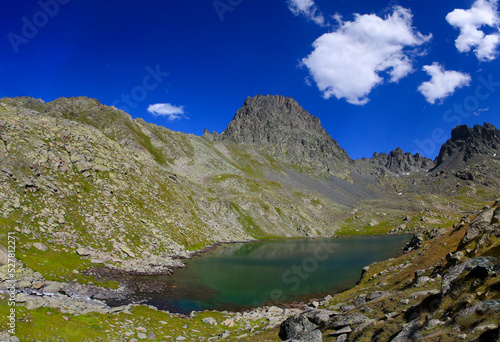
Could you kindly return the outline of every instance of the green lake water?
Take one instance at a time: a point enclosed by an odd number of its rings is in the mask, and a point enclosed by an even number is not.
[[[353,287],[359,279],[362,268],[376,261],[381,261],[397,256],[401,251],[401,247],[410,240],[410,235],[397,235],[393,236],[377,236],[357,238],[341,238],[329,239],[264,241],[224,245],[211,252],[186,261],[186,267],[175,271],[172,276],[147,277],[148,279],[163,282],[168,285],[168,290],[160,294],[142,294],[150,299],[145,302],[161,309],[179,313],[188,313],[194,310],[239,310],[264,305],[276,304],[323,297]]]

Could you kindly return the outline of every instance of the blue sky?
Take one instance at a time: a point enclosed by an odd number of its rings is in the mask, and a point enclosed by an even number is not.
[[[434,158],[453,127],[459,124],[481,124],[486,121],[500,127],[500,100],[499,17],[497,0],[420,1],[412,0],[331,1],[321,0],[198,0],[105,1],[85,0],[61,0],[21,1],[7,0],[0,16],[0,97],[29,96],[51,101],[59,97],[86,96],[126,110],[134,117],[140,117],[173,130],[201,135],[204,128],[221,133],[248,96],[272,94],[294,97],[307,111],[320,118],[325,128],[353,158],[369,157],[375,152],[387,152],[398,147]]]

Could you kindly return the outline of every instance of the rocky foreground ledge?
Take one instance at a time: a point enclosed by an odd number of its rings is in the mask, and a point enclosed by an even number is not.
[[[282,340],[315,342],[324,341],[390,341],[395,342],[418,341],[497,341],[500,337],[500,262],[498,250],[498,239],[500,235],[500,201],[492,207],[487,207],[471,216],[465,217],[444,235],[422,243],[422,248],[406,255],[367,267],[358,286],[334,297],[326,303],[306,310],[287,319],[280,325],[279,336]]]

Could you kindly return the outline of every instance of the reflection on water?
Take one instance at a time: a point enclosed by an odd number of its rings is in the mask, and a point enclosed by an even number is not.
[[[260,241],[244,244],[225,245],[208,254],[188,260],[185,268],[175,271],[173,276],[152,277],[156,280],[165,282],[170,288],[162,294],[142,294],[150,298],[147,303],[172,312],[188,313],[193,310],[237,310],[267,304],[280,303],[322,296],[352,287],[359,278],[362,268],[371,263],[396,256],[401,247],[409,240],[409,236],[379,236],[375,237],[305,240]]]

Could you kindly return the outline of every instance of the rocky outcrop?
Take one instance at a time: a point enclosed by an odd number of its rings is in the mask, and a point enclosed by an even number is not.
[[[374,153],[372,157],[369,161],[375,164],[383,167],[389,171],[398,174],[403,173],[424,172],[434,167],[434,162],[430,159],[422,156],[418,153],[414,155],[408,152],[406,154],[401,148],[397,148],[388,154],[384,153]]]
[[[476,254],[485,244],[490,243],[491,239],[500,236],[500,206],[496,208],[487,207],[480,211],[472,221],[468,225],[466,232],[459,245],[459,249],[463,249],[474,241],[475,243],[474,250]]]
[[[472,129],[465,125],[458,126],[452,130],[451,139],[446,142],[441,148],[438,156],[436,159],[436,168],[443,168],[459,170],[468,162],[479,157],[483,157],[494,158],[500,154],[500,132],[494,125],[485,122],[483,126],[476,125]]]
[[[322,127],[319,119],[305,111],[294,99],[281,96],[266,96],[258,95],[252,98],[247,98],[242,107],[237,113],[224,132],[217,137],[218,140],[250,145],[264,150],[273,156],[289,164],[297,166],[301,165],[321,171],[336,174],[342,174],[352,166],[352,160],[338,144]]]
[[[443,275],[442,282],[442,287],[441,291],[444,296],[446,294],[452,289],[454,281],[463,275],[468,275],[474,271],[474,279],[483,279],[487,277],[492,276],[497,268],[498,267],[494,265],[499,262],[496,258],[488,257],[480,257],[478,258],[468,259],[467,261],[460,264],[451,268]]]

